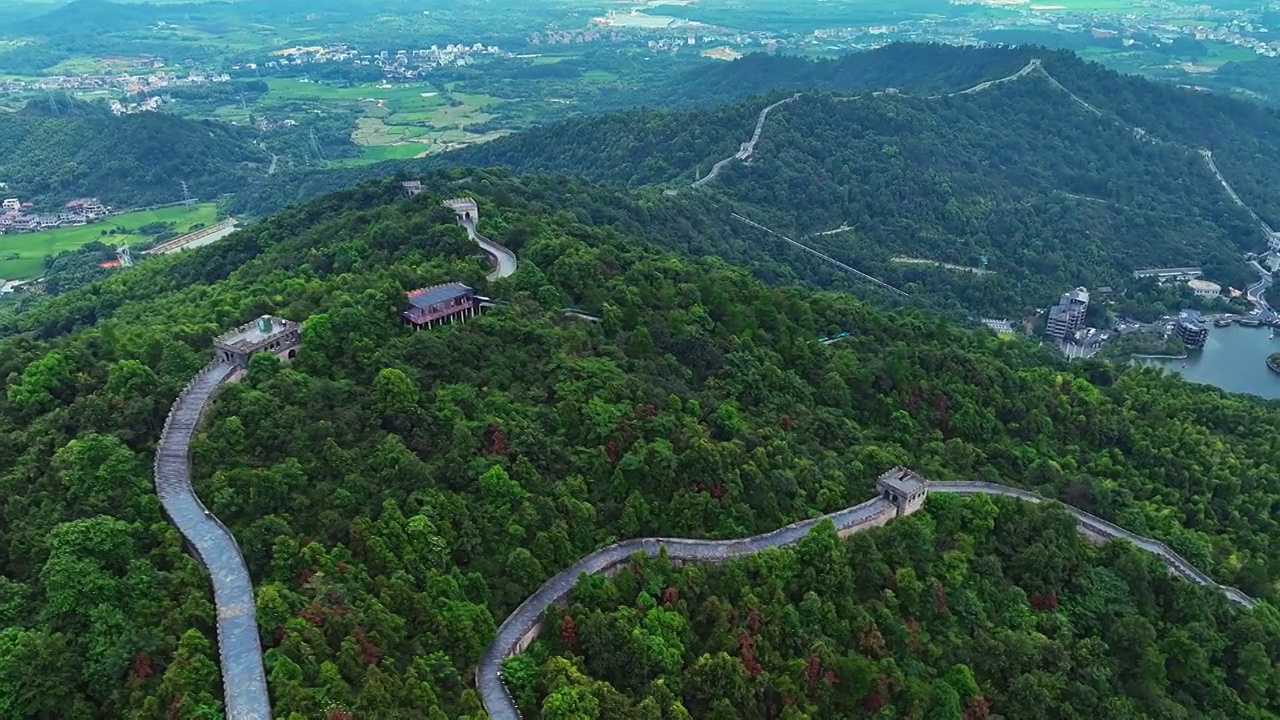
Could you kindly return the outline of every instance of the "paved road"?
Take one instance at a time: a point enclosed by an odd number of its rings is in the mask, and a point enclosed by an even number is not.
[[[494,720],[520,720],[521,714],[500,676],[502,660],[522,651],[521,642],[537,630],[547,609],[567,597],[581,574],[598,574],[611,570],[639,552],[655,557],[664,547],[671,559],[684,562],[719,562],[793,544],[802,538],[819,522],[820,518],[798,522],[768,533],[740,540],[720,541],[656,538],[628,540],[605,547],[578,561],[552,578],[529,597],[505,620],[479,663],[476,674],[477,688],[486,710]],[[1221,586],[1161,543],[1133,533],[1100,518],[1069,506],[1064,506],[1076,519],[1080,529],[1087,534],[1106,539],[1125,539],[1140,548],[1154,554],[1175,574],[1197,584],[1218,588],[1232,601],[1250,608],[1257,606],[1254,600],[1237,589]],[[881,524],[887,515],[894,515],[897,509],[887,500],[878,498],[828,515],[840,531],[848,532]],[[1046,502],[1045,498],[1030,492],[993,483],[977,482],[930,482],[928,491],[962,495],[991,494],[1008,496],[1034,503]]]
[[[763,127],[769,113],[774,109],[780,106],[794,101],[800,97],[800,92],[789,98],[779,101],[764,108],[759,114],[752,138],[741,145],[737,153],[716,163],[706,176],[693,182],[691,187],[698,188],[715,179],[723,168],[733,161],[749,161],[754,152],[755,146],[761,136]]]
[[[1266,315],[1271,315],[1275,312],[1265,298],[1265,292],[1273,283],[1272,274],[1260,265],[1257,261],[1253,260],[1249,265],[1259,273],[1259,281],[1248,287],[1246,291],[1246,296],[1249,301],[1262,310]]]
[[[157,448],[155,460],[155,486],[166,515],[182,534],[193,553],[210,574],[217,614],[217,631],[227,720],[270,720],[271,711],[255,614],[254,595],[249,572],[234,538],[226,527],[208,511],[196,495],[191,484],[189,446],[205,409],[220,385],[229,377],[233,370],[232,365],[221,363],[208,366],[197,375],[174,403]]]

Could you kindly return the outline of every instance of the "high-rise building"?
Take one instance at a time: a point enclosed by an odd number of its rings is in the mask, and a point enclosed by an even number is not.
[[[1174,334],[1189,348],[1201,348],[1205,343],[1209,330],[1202,320],[1198,312],[1191,310],[1185,310],[1180,313],[1173,329]]]
[[[1072,336],[1077,331],[1083,327],[1089,301],[1088,291],[1083,287],[1079,287],[1062,295],[1057,304],[1049,308],[1046,331],[1049,336],[1060,339]]]

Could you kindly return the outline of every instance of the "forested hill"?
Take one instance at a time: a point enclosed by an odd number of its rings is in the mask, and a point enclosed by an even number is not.
[[[687,187],[751,138],[761,108],[779,99],[777,95],[718,108],[686,111],[643,110],[570,120],[456,154],[455,162],[507,165],[526,172],[567,172],[634,186],[656,183],[684,194],[712,194],[758,218],[886,281],[988,314],[1044,304],[1066,287],[1116,285],[1139,267],[1198,264],[1226,284],[1242,287],[1252,279],[1239,254],[1263,248],[1265,239],[1257,223],[1231,199],[1198,151],[1212,146],[1219,167],[1240,195],[1266,217],[1280,217],[1270,187],[1280,186],[1280,170],[1264,158],[1280,155],[1280,118],[1260,108],[1224,98],[1208,98],[1111,74],[1060,54],[1043,61],[1051,76],[1035,71],[978,92],[938,97],[883,93],[840,96],[813,92],[774,109],[766,118],[750,164],[731,161],[701,189]],[[896,263],[895,256],[977,267],[985,256],[991,276]],[[775,242],[758,247],[750,259],[779,258]]]
[[[933,479],[996,479],[1056,497],[1168,543],[1187,559],[1262,601],[1259,611],[1238,610],[1218,593],[1172,580],[1123,548],[1088,552],[1055,514],[935,502],[937,535],[924,520],[891,527],[868,548],[798,547],[801,567],[858,566],[860,574],[784,579],[792,560],[771,554],[766,578],[728,568],[704,581],[671,580],[683,598],[705,597],[687,634],[679,630],[680,599],[626,571],[616,591],[575,593],[584,627],[566,636],[570,652],[594,653],[584,667],[619,687],[611,694],[557,660],[510,680],[544,704],[540,716],[648,720],[716,705],[729,720],[759,717],[741,698],[736,666],[758,677],[752,696],[771,708],[804,689],[806,657],[840,664],[839,712],[813,715],[870,718],[885,706],[906,711],[928,697],[940,671],[966,661],[993,714],[1025,719],[1027,697],[1067,718],[1116,707],[1109,717],[1265,718],[1280,712],[1278,595],[1280,414],[1270,405],[1147,370],[1089,361],[1069,365],[1048,350],[949,325],[931,314],[877,311],[846,294],[766,284],[719,260],[682,258],[658,246],[704,246],[731,228],[712,208],[570,180],[464,169],[430,176],[412,201],[393,182],[369,184],[289,210],[208,247],[143,264],[41,304],[0,330],[0,717],[218,717],[221,708],[208,581],[159,511],[147,469],[171,399],[209,356],[215,335],[266,312],[304,322],[302,350],[288,367],[265,355],[219,397],[192,449],[196,491],[238,539],[251,573],[275,716],[481,718],[472,674],[499,621],[552,574],[618,537],[739,537],[863,501],[881,470],[907,463]],[[504,303],[468,322],[410,333],[397,320],[408,289],[457,279]],[[520,270],[494,284],[442,199],[476,197],[482,231],[519,253]],[[726,639],[751,630],[764,674],[717,657]],[[631,617],[594,618],[633,598],[651,614],[638,632]],[[686,668],[671,633],[724,668]],[[622,632],[639,648],[622,682],[613,640]],[[846,657],[854,624],[877,666]],[[599,313],[599,324],[563,316],[566,305]],[[955,654],[967,636],[998,652]],[[814,340],[843,330],[852,338],[828,347]],[[648,687],[655,667],[668,678],[661,690]],[[644,707],[644,693],[660,695],[661,712]],[[713,594],[747,611],[735,618]],[[952,688],[968,704],[974,687]]]
[[[36,201],[41,207],[76,197],[95,196],[109,204],[123,207],[150,205],[183,200],[180,182],[186,181],[193,196],[206,198],[239,191],[251,176],[265,174],[269,154],[255,146],[255,132],[222,123],[195,121],[157,112],[112,117],[101,108],[53,100],[31,105],[20,113],[0,115],[0,142],[6,150],[0,157],[0,175],[9,186],[7,193]]]
[[[237,212],[262,212],[384,173],[407,172],[433,164],[504,165],[522,172],[552,172],[702,195],[795,237],[853,266],[946,307],[1001,316],[1045,305],[1067,287],[1118,285],[1137,267],[1199,265],[1222,284],[1244,287],[1255,279],[1239,256],[1264,246],[1259,224],[1227,194],[1199,152],[1207,149],[1232,187],[1261,217],[1280,227],[1280,167],[1267,158],[1280,157],[1280,116],[1258,105],[1122,76],[1063,52],[1040,48],[984,49],[902,44],[827,62],[755,55],[675,84],[664,102],[670,106],[741,96],[750,87],[773,92],[727,105],[680,110],[649,108],[578,117],[428,161],[262,179],[236,199]],[[736,249],[720,242],[707,251],[768,269],[795,264],[795,253],[767,240]],[[729,160],[715,178],[696,190],[687,187],[750,140],[761,109],[796,91],[805,91],[797,101],[776,107],[764,123],[750,164]],[[919,263],[923,261],[977,268],[985,257],[989,275]],[[800,276],[827,284],[830,272]]]
[[[856,93],[893,88],[901,92],[926,95],[956,92],[988,80],[1012,74],[1032,59],[1053,52],[1033,47],[1001,48],[979,48],[937,44],[895,43],[877,49],[852,53],[836,58],[814,59],[782,55],[751,54],[736,60],[680,74],[639,101],[646,105],[675,108],[721,104],[779,91],[829,91],[839,93]]]

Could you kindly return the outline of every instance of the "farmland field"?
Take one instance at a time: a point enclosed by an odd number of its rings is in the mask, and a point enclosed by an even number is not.
[[[42,270],[44,258],[69,250],[75,250],[94,240],[99,240],[107,244],[134,244],[151,239],[135,233],[138,229],[153,223],[173,223],[176,231],[183,234],[196,224],[211,225],[218,221],[216,203],[202,203],[189,208],[181,206],[131,212],[115,215],[93,224],[29,233],[0,235],[0,278],[15,280],[37,277]],[[103,236],[103,231],[117,230],[116,234]]]

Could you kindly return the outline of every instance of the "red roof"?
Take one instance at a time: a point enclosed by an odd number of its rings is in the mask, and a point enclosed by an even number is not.
[[[100,264],[101,267],[110,269],[120,267],[121,263],[117,260],[113,260],[109,261],[105,261]]]

